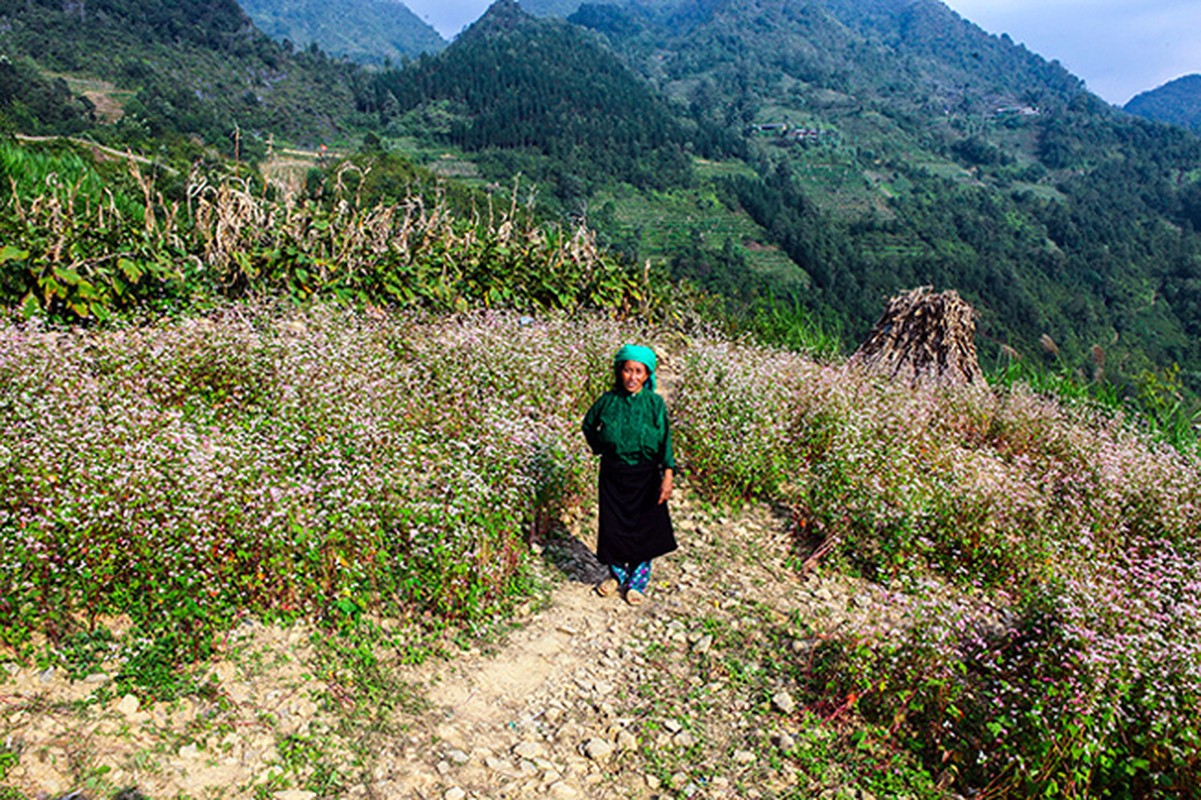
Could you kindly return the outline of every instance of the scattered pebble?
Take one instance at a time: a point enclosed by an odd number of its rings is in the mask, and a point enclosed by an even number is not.
[[[773,695],[771,699],[774,707],[783,714],[792,714],[796,709],[796,704],[794,699],[788,691],[780,691]]]

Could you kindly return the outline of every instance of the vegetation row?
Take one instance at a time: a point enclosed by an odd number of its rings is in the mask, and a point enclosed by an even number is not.
[[[318,172],[310,192],[299,198],[281,197],[257,180],[236,175],[211,176],[198,166],[187,176],[166,176],[164,190],[131,160],[126,176],[102,173],[75,150],[39,151],[0,141],[0,304],[56,319],[95,320],[141,306],[177,307],[224,297],[288,296],[301,300],[315,296],[447,311],[478,307],[560,308],[615,307],[645,301],[643,278],[597,246],[589,230],[541,224],[515,196],[504,206],[485,205],[452,211],[446,195],[432,188],[423,193],[411,169],[406,176],[387,163],[376,173],[348,162],[325,176]],[[380,186],[408,178],[410,186]],[[382,202],[382,191],[403,199]]]

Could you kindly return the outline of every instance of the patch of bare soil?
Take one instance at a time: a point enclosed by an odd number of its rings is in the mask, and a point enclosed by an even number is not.
[[[123,105],[114,95],[110,89],[103,90],[90,90],[83,92],[83,96],[87,98],[93,105],[100,120],[106,123],[114,123],[123,117],[124,113]]]

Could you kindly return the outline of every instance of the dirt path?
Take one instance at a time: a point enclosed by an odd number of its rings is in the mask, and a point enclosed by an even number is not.
[[[132,161],[139,164],[156,167],[171,175],[177,175],[178,171],[168,166],[160,164],[152,159],[134,154],[129,151],[122,151],[80,138],[65,136],[35,136],[17,133],[15,137],[18,141],[32,142],[67,141],[82,147],[88,148],[99,158],[105,158],[112,160]]]
[[[401,709],[391,714],[393,725],[377,730],[347,731],[336,668],[316,657],[311,631],[270,627],[247,621],[231,634],[224,659],[210,666],[211,689],[173,702],[142,706],[133,696],[104,696],[104,677],[68,682],[54,671],[8,664],[8,681],[0,684],[0,744],[21,756],[1,782],[31,797],[56,797],[71,790],[102,798],[134,785],[147,798],[184,795],[310,800],[320,796],[362,798],[619,798],[657,795],[754,798],[806,785],[817,796],[831,788],[798,771],[796,755],[809,734],[796,702],[808,652],[822,636],[878,622],[887,604],[878,589],[836,577],[799,579],[787,563],[792,553],[789,517],[758,504],[736,512],[714,510],[687,496],[685,483],[672,505],[681,550],[655,562],[648,604],[638,608],[591,592],[603,570],[592,555],[594,519],[580,519],[575,534],[551,541],[542,552],[541,580],[551,587],[540,610],[527,611],[510,633],[452,657],[397,669],[398,685],[413,686],[423,710]]]
[[[778,755],[794,747],[801,732],[795,703],[797,666],[820,636],[840,627],[865,625],[885,600],[869,588],[838,579],[800,581],[785,564],[791,553],[790,519],[758,505],[728,517],[683,498],[673,509],[682,549],[655,563],[650,602],[636,609],[617,598],[599,599],[590,588],[603,571],[579,538],[559,541],[546,550],[547,567],[563,574],[548,606],[491,652],[469,654],[425,676],[431,710],[413,725],[413,733],[381,756],[382,770],[357,793],[370,797],[475,798],[516,797],[595,798],[644,797],[659,791],[711,797],[768,797],[802,780]]]

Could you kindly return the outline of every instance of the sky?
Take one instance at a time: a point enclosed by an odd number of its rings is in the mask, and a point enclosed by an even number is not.
[[[1183,75],[1201,73],[1201,2],[1197,0],[944,0],[954,11],[992,34],[1005,34],[1048,60],[1055,59],[1086,82],[1087,88],[1112,104],[1121,105],[1140,92],[1150,90]],[[481,15],[491,0],[403,0],[407,6],[449,39]]]
[[[1048,60],[1056,59],[1073,74],[1083,79],[1088,89],[1111,103],[1122,106],[1134,95],[1154,88],[1183,75],[1201,73],[1201,3],[1196,0],[944,0],[954,11],[992,34],[1008,33],[1010,37]]]

